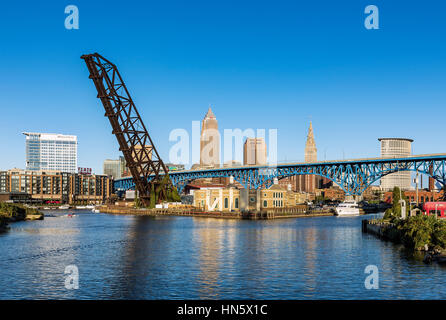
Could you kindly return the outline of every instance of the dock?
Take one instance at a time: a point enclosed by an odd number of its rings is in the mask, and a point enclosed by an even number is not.
[[[196,217],[228,219],[262,220],[309,217],[324,216],[333,216],[333,213],[329,211],[310,211],[303,207],[287,208],[280,208],[270,209],[262,211],[242,212],[212,211],[205,211],[194,208],[156,208],[152,209],[140,208],[140,209],[128,207],[108,205],[104,205],[99,208],[100,212],[109,214],[124,215],[149,216],[155,217],[172,216],[185,216]]]

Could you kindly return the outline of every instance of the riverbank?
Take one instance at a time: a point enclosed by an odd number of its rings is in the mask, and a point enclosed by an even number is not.
[[[107,205],[99,208],[100,212],[110,214],[122,215],[157,216],[186,216],[210,218],[237,219],[260,220],[307,217],[328,216],[333,216],[333,213],[329,211],[320,211],[316,212],[308,211],[305,206],[303,206],[292,208],[284,208],[270,209],[259,212],[248,212],[240,213],[236,212],[208,211],[198,210],[194,208],[160,208],[148,209],[142,208],[138,209],[129,207]]]
[[[446,263],[446,222],[434,217],[421,215],[421,216],[408,217],[407,219],[394,219],[388,220],[384,219],[362,220],[362,232],[372,234],[383,240],[402,245],[413,252],[424,253],[424,257],[423,261],[426,263],[436,262],[441,263]]]
[[[0,231],[6,231],[8,223],[20,221],[31,220],[43,220],[45,215],[38,210],[33,208],[29,208],[19,204],[9,203],[0,203]]]

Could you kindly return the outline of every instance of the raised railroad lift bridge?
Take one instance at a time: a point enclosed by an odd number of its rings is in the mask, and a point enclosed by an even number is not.
[[[120,74],[116,66],[112,63],[97,53],[84,55],[81,57],[85,62],[98,93],[98,97],[102,103],[113,130],[112,132],[117,138],[119,145],[132,176],[132,181],[138,192],[143,205],[153,207],[157,203],[164,201],[180,200],[178,194],[169,177],[167,168],[161,159],[149,134],[139,114]]]

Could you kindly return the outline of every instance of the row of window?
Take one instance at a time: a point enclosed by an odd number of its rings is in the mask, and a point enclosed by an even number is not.
[[[273,207],[284,207],[283,200],[273,200]],[[224,198],[224,208],[227,209],[229,208],[229,200],[228,198]],[[237,209],[239,208],[239,198],[235,198],[234,201],[234,208]],[[268,204],[267,200],[264,200],[263,203],[263,207],[268,207]],[[205,200],[201,200],[201,206],[204,207],[205,205]],[[217,198],[215,198],[214,197],[213,202],[215,202]]]

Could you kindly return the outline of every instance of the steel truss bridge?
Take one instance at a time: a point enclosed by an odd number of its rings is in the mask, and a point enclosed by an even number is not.
[[[399,171],[412,171],[425,174],[440,182],[443,186],[446,185],[446,153],[432,154],[411,156],[402,158],[380,158],[358,159],[335,161],[327,161],[311,163],[295,163],[279,164],[275,166],[246,166],[198,170],[170,171],[169,175],[173,183],[181,194],[186,185],[197,179],[207,178],[232,177],[246,188],[256,189],[261,188],[269,188],[274,182],[275,177],[279,180],[288,177],[299,175],[316,175],[327,178],[341,187],[347,195],[360,195],[372,184],[384,176]],[[114,181],[114,190],[128,190],[136,188],[132,177],[119,179]]]

